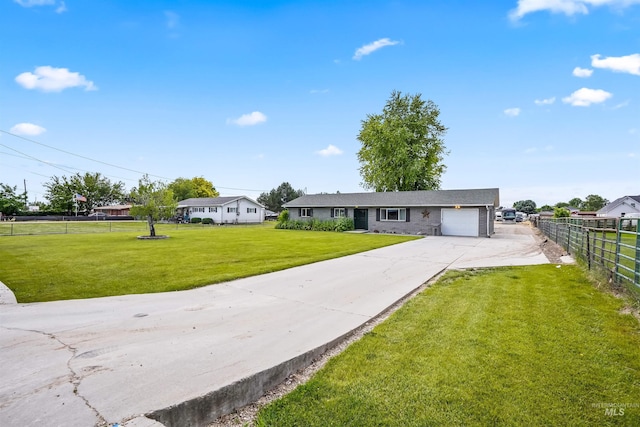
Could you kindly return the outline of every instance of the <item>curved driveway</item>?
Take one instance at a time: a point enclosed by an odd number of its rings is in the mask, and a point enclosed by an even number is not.
[[[188,424],[205,424],[236,404],[247,403],[325,350],[329,345],[368,321],[445,269],[547,263],[529,228],[521,224],[499,224],[493,238],[430,237],[346,257],[188,291],[30,304],[0,305],[0,426],[86,426],[127,422],[127,426],[160,425],[141,415],[151,413],[165,425]]]

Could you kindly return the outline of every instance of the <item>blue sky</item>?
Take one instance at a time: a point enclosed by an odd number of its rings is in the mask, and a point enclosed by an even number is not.
[[[0,182],[23,189],[25,179],[30,200],[44,200],[43,184],[52,177],[95,171],[131,189],[143,173],[164,181],[201,176],[213,182],[222,195],[243,194],[253,198],[285,181],[308,192],[361,192],[356,136],[366,115],[380,112],[393,90],[421,95],[440,106],[442,123],[449,129],[445,137],[447,170],[442,178],[442,189],[500,187],[502,205],[532,198],[539,206],[597,194],[610,200],[640,192],[640,0],[358,1],[256,1],[0,0]]]

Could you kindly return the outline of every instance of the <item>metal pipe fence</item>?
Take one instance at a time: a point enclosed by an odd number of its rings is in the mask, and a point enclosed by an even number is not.
[[[605,276],[617,285],[624,286],[632,292],[636,298],[640,299],[640,220],[633,218],[572,218],[542,218],[537,221],[538,228],[549,238],[565,249],[570,255],[586,264],[589,270],[593,270]]]

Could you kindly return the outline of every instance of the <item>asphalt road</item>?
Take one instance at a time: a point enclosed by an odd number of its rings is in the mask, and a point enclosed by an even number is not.
[[[442,271],[455,268],[540,264],[548,262],[526,224],[497,224],[497,232],[492,238],[430,237],[346,257],[188,291],[42,303],[0,305],[0,426],[82,426],[123,424],[127,426],[160,426],[143,415],[165,408],[183,407],[190,411],[190,403],[207,404],[206,398],[225,388],[333,342],[371,319]],[[261,384],[251,384],[261,390]]]

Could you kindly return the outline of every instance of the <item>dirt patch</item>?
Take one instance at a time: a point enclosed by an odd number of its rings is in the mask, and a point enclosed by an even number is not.
[[[562,262],[561,257],[568,255],[568,253],[562,247],[551,240],[546,236],[536,227],[532,227],[534,237],[545,255],[551,264],[561,264]]]

